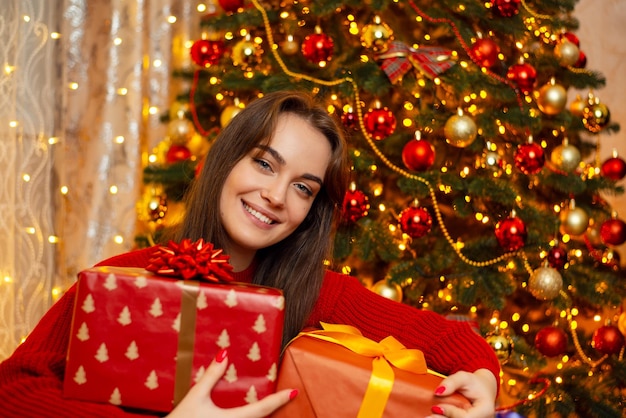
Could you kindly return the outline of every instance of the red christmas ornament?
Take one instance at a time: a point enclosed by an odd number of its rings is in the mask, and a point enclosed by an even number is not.
[[[520,144],[515,154],[514,159],[516,167],[526,175],[536,174],[544,167],[545,159],[543,148],[539,144],[532,142],[524,144]]]
[[[600,231],[600,235],[603,242],[608,245],[620,245],[626,242],[626,223],[620,219],[612,218],[605,221],[601,226]]]
[[[584,52],[580,51],[578,60],[576,62],[573,66],[576,68],[585,68],[587,64],[587,58]]]
[[[527,236],[526,226],[520,218],[514,217],[509,217],[498,222],[495,229],[495,235],[500,246],[507,251],[516,251],[524,246]]]
[[[355,222],[367,215],[370,207],[369,202],[369,198],[362,191],[356,190],[348,190],[344,196],[343,205],[343,217],[346,222]]]
[[[381,140],[391,135],[395,131],[396,125],[396,119],[392,112],[388,108],[384,107],[385,108],[377,108],[371,109],[364,115],[363,119],[367,133],[372,136],[375,140]]]
[[[532,65],[525,63],[517,63],[510,67],[507,73],[507,78],[515,83],[518,87],[524,94],[528,94],[533,90],[537,75],[536,69]]]
[[[595,330],[593,334],[591,343],[594,348],[603,354],[611,355],[619,353],[625,343],[624,335],[621,333],[618,327],[611,325],[605,325]]]
[[[604,162],[601,166],[601,175],[607,178],[617,181],[623,179],[626,175],[626,161],[619,157],[611,157]]]
[[[189,159],[192,155],[191,151],[184,145],[173,144],[168,150],[165,157],[167,163],[174,163],[184,161]]]
[[[565,32],[561,34],[560,39],[565,39],[574,44],[578,47],[580,47],[580,43],[579,38],[573,33],[569,32]]]
[[[323,62],[330,61],[333,55],[334,43],[332,39],[327,35],[323,33],[315,33],[307,36],[304,39],[301,46],[301,51],[305,59],[316,64]]]
[[[221,6],[224,11],[229,12],[235,12],[244,5],[244,0],[218,0],[219,5]]]
[[[499,16],[504,17],[511,17],[517,15],[519,12],[519,8],[521,0],[492,0],[491,4],[493,9]]]
[[[401,230],[412,238],[420,238],[430,232],[432,225],[432,219],[429,213],[426,209],[419,207],[410,207],[403,210],[400,215]]]
[[[498,61],[498,56],[500,53],[500,49],[497,43],[490,39],[484,39],[480,38],[472,45],[471,50],[475,62],[483,67],[492,68]]]
[[[225,43],[220,40],[211,40],[202,39],[195,41],[190,49],[190,54],[193,61],[198,65],[205,67],[212,65],[215,65],[224,54],[225,50]]]
[[[568,337],[566,333],[560,328],[553,326],[549,326],[540,330],[536,335],[534,343],[537,350],[546,357],[555,357],[564,354],[567,348]]]
[[[412,140],[406,143],[402,152],[402,160],[404,164],[409,170],[418,171],[424,171],[428,169],[433,165],[435,157],[435,149],[428,141],[419,139],[421,140]]]
[[[341,120],[344,126],[349,129],[357,129],[358,127],[358,120],[356,114],[352,111],[347,111],[349,112],[344,112],[341,116]]]
[[[558,247],[553,247],[548,253],[547,258],[549,265],[553,268],[557,270],[562,269],[566,265],[568,261],[568,257],[567,253],[564,248]]]

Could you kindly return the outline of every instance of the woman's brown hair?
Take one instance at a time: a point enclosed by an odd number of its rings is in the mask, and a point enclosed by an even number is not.
[[[178,234],[178,239],[187,238],[194,240],[202,238],[222,248],[228,239],[221,222],[219,207],[220,197],[224,183],[235,164],[259,145],[270,142],[280,115],[286,113],[294,114],[306,121],[325,136],[331,145],[332,155],[324,177],[324,183],[304,221],[292,234],[280,242],[257,252],[257,265],[253,283],[282,289],[286,300],[283,346],[302,329],[318,297],[325,271],[324,261],[332,256],[333,233],[348,181],[348,169],[345,143],[340,126],[312,97],[305,93],[280,91],[268,94],[255,100],[233,118],[212,145],[200,175],[195,179],[185,200],[187,211]]]

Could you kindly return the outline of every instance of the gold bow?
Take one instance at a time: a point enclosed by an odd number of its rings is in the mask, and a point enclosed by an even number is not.
[[[338,344],[360,355],[372,358],[372,372],[357,418],[378,418],[382,416],[388,399],[391,393],[394,381],[394,373],[391,366],[417,374],[424,374],[429,372],[422,351],[415,349],[408,349],[393,337],[389,335],[378,343],[363,336],[357,328],[348,325],[330,324],[321,322],[322,330],[299,333],[299,336],[306,336]]]

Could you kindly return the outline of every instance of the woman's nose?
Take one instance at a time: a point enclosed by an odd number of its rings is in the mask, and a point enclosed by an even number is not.
[[[276,181],[267,185],[261,191],[261,197],[270,203],[271,205],[280,207],[284,206],[286,197],[287,186]]]

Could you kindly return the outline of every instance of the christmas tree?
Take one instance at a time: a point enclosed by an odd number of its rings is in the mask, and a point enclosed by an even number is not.
[[[625,407],[626,367],[624,352],[626,282],[616,247],[626,242],[626,224],[601,196],[624,192],[620,182],[626,174],[626,162],[617,155],[599,162],[600,138],[620,130],[596,91],[606,83],[602,75],[589,69],[576,33],[575,0],[449,0],[289,1],[223,0],[207,6],[200,37],[190,45],[192,68],[181,66],[173,76],[187,82],[164,119],[170,135],[158,146],[144,172],[145,194],[138,204],[143,228],[138,239],[141,245],[152,245],[161,230],[175,224],[181,211],[180,201],[217,133],[249,102],[263,93],[287,88],[311,91],[344,123],[353,166],[351,187],[344,200],[343,219],[336,239],[334,264],[345,273],[355,275],[380,295],[471,323],[494,349],[504,368],[498,414],[503,417],[621,417]]]

